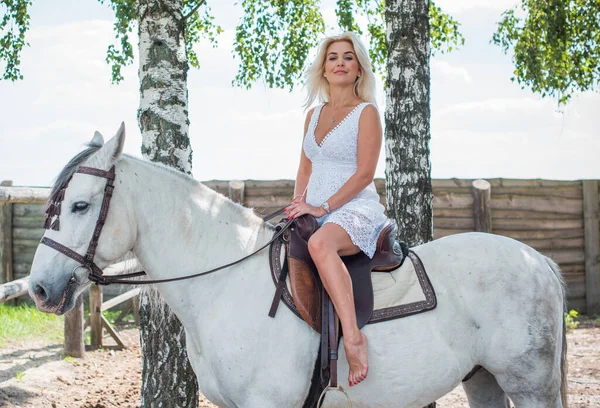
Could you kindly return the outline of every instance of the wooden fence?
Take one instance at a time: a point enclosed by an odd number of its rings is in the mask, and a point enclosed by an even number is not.
[[[482,182],[479,189],[474,189],[474,180],[445,179],[433,180],[434,238],[462,232],[478,230],[488,231],[520,240],[554,259],[561,267],[568,286],[569,306],[587,314],[600,313],[600,242],[598,180],[570,181],[500,179],[488,179],[489,186]],[[43,233],[43,203],[49,190],[24,187],[0,187],[0,277],[3,281],[16,279],[27,275],[38,242]],[[293,194],[294,180],[262,181],[248,180],[244,181],[208,181],[206,185],[255,210],[259,214],[266,214],[288,204]],[[386,203],[384,180],[376,179],[376,184],[382,203]]]

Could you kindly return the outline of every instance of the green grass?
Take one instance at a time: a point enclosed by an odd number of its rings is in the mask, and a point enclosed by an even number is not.
[[[9,343],[13,343],[25,339],[32,338],[50,341],[64,341],[64,317],[40,312],[32,305],[24,304],[17,306],[12,306],[0,303],[0,348]]]

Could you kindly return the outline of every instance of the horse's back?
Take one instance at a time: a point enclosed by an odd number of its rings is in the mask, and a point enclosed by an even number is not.
[[[448,236],[414,248],[413,249],[422,260],[438,296],[438,303],[441,307],[439,296],[448,291],[454,298],[458,294],[463,294],[461,301],[468,308],[495,307],[499,304],[505,309],[534,308],[538,307],[530,302],[544,302],[549,310],[554,308],[547,305],[546,298],[554,304],[563,297],[563,289],[559,271],[552,261],[531,247],[514,239],[498,235],[472,232]],[[562,302],[557,302],[557,307],[562,310]]]
[[[511,290],[519,290],[514,286],[519,282],[535,284],[541,278],[545,278],[557,284],[561,284],[551,266],[553,262],[530,246],[508,237],[485,233],[469,232],[444,237],[422,245],[412,248],[423,261],[433,279],[442,275],[450,277],[454,276],[461,279],[471,276],[481,284],[487,281],[499,283],[506,282],[510,284]]]

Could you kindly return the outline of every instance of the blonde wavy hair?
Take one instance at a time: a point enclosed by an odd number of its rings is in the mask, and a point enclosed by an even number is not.
[[[318,97],[321,103],[329,102],[330,97],[329,84],[323,75],[325,66],[327,49],[333,43],[343,41],[351,43],[358,61],[361,75],[355,82],[354,91],[355,95],[364,101],[375,104],[375,78],[367,50],[357,34],[350,32],[345,32],[336,36],[326,37],[319,46],[317,55],[314,61],[305,72],[304,76],[305,80],[305,86],[308,92],[304,107],[308,109]]]

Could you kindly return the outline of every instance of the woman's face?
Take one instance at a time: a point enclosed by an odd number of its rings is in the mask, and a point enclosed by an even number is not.
[[[358,60],[351,43],[346,41],[338,41],[329,45],[326,54],[324,73],[328,82],[332,85],[353,85],[359,75],[361,74]]]

